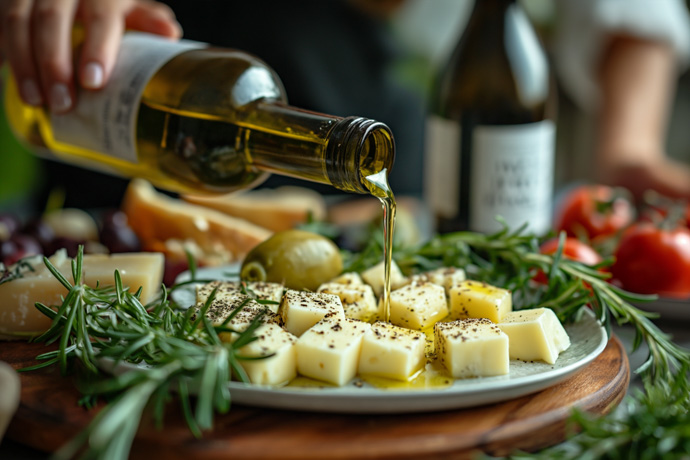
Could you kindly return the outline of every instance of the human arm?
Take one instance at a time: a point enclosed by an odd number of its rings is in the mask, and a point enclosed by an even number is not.
[[[596,161],[597,179],[601,182],[626,187],[639,199],[646,189],[652,189],[666,196],[690,199],[690,166],[670,159],[666,154],[665,145],[669,115],[676,86],[677,72],[675,55],[671,47],[665,42],[621,35],[612,37],[601,58],[599,71],[600,103],[597,116]]]
[[[170,9],[161,3],[147,0],[3,0],[0,4],[0,50],[9,63],[19,88],[22,99],[28,104],[36,106],[46,104],[55,112],[65,112],[74,105],[76,84],[88,89],[99,89],[105,85],[113,68],[122,35],[125,29],[144,31],[174,38],[181,37],[181,29]],[[72,30],[76,21],[82,25],[85,35],[75,70],[73,65]]]

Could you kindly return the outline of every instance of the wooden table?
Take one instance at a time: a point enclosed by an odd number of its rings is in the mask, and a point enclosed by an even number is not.
[[[234,406],[229,414],[217,417],[215,428],[198,441],[190,434],[175,404],[170,405],[163,432],[156,430],[148,418],[143,420],[132,451],[132,458],[201,459],[290,458],[294,459],[339,458],[419,458],[440,457],[467,458],[480,451],[495,455],[504,455],[516,449],[536,450],[564,440],[566,420],[573,406],[598,414],[609,412],[624,396],[629,382],[628,358],[619,340],[614,336],[600,356],[583,370],[562,383],[538,393],[509,401],[476,408],[433,413],[382,415],[345,415],[272,410]],[[61,377],[56,368],[21,374],[22,386],[21,404],[8,430],[8,439],[42,451],[53,451],[84,428],[99,409],[88,411],[77,406],[79,395],[72,379]],[[42,345],[16,342],[0,342],[0,359],[18,368],[32,364],[35,356],[44,350]]]

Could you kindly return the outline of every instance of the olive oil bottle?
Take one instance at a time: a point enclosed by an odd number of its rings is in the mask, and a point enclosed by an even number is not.
[[[360,117],[344,118],[302,110],[288,105],[283,86],[275,72],[258,58],[239,51],[213,48],[201,43],[186,41],[174,42],[143,33],[127,33],[123,39],[116,66],[107,87],[100,91],[79,93],[76,107],[70,113],[58,115],[22,104],[15,84],[10,78],[5,93],[5,109],[10,125],[17,136],[42,152],[62,161],[130,177],[141,177],[164,189],[180,192],[229,192],[258,185],[272,172],[327,184],[346,192],[370,193],[371,185],[364,179],[385,169],[390,171],[394,160],[394,140],[389,128],[383,123]]]
[[[555,125],[551,117],[550,77],[546,55],[527,17],[516,0],[477,0],[467,25],[448,63],[439,75],[431,102],[431,112],[427,123],[425,155],[425,197],[437,214],[439,231],[467,230],[490,232],[500,230],[503,226],[495,217],[500,216],[512,230],[526,223],[528,230],[539,234],[549,230],[550,221],[555,141]]]

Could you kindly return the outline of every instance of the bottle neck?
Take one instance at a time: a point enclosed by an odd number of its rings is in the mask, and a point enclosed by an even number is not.
[[[371,193],[371,187],[366,177],[392,167],[395,153],[394,139],[389,127],[378,121],[360,117],[343,118],[299,109],[280,103],[261,101],[253,112],[257,118],[245,137],[247,150],[252,165],[261,170],[330,185],[342,191],[358,193]]]

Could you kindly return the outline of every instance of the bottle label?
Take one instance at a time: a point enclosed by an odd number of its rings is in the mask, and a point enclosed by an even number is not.
[[[551,215],[555,142],[555,123],[549,119],[541,122],[517,125],[477,126],[473,130],[469,209],[469,228],[474,231],[493,232],[502,229],[502,225],[495,217],[500,215],[512,230],[527,223],[527,231],[538,234],[546,233],[551,225]],[[458,214],[461,128],[459,122],[432,115],[427,122],[427,132],[425,166],[425,198],[431,207],[439,216],[451,218]]]
[[[67,114],[51,115],[51,123],[56,141],[80,147],[134,163],[138,162],[136,143],[136,122],[139,104],[143,92],[150,79],[163,65],[175,56],[185,51],[206,46],[205,44],[186,40],[174,41],[144,33],[131,32],[123,37],[114,69],[106,86],[100,91],[80,91],[75,107]]]

